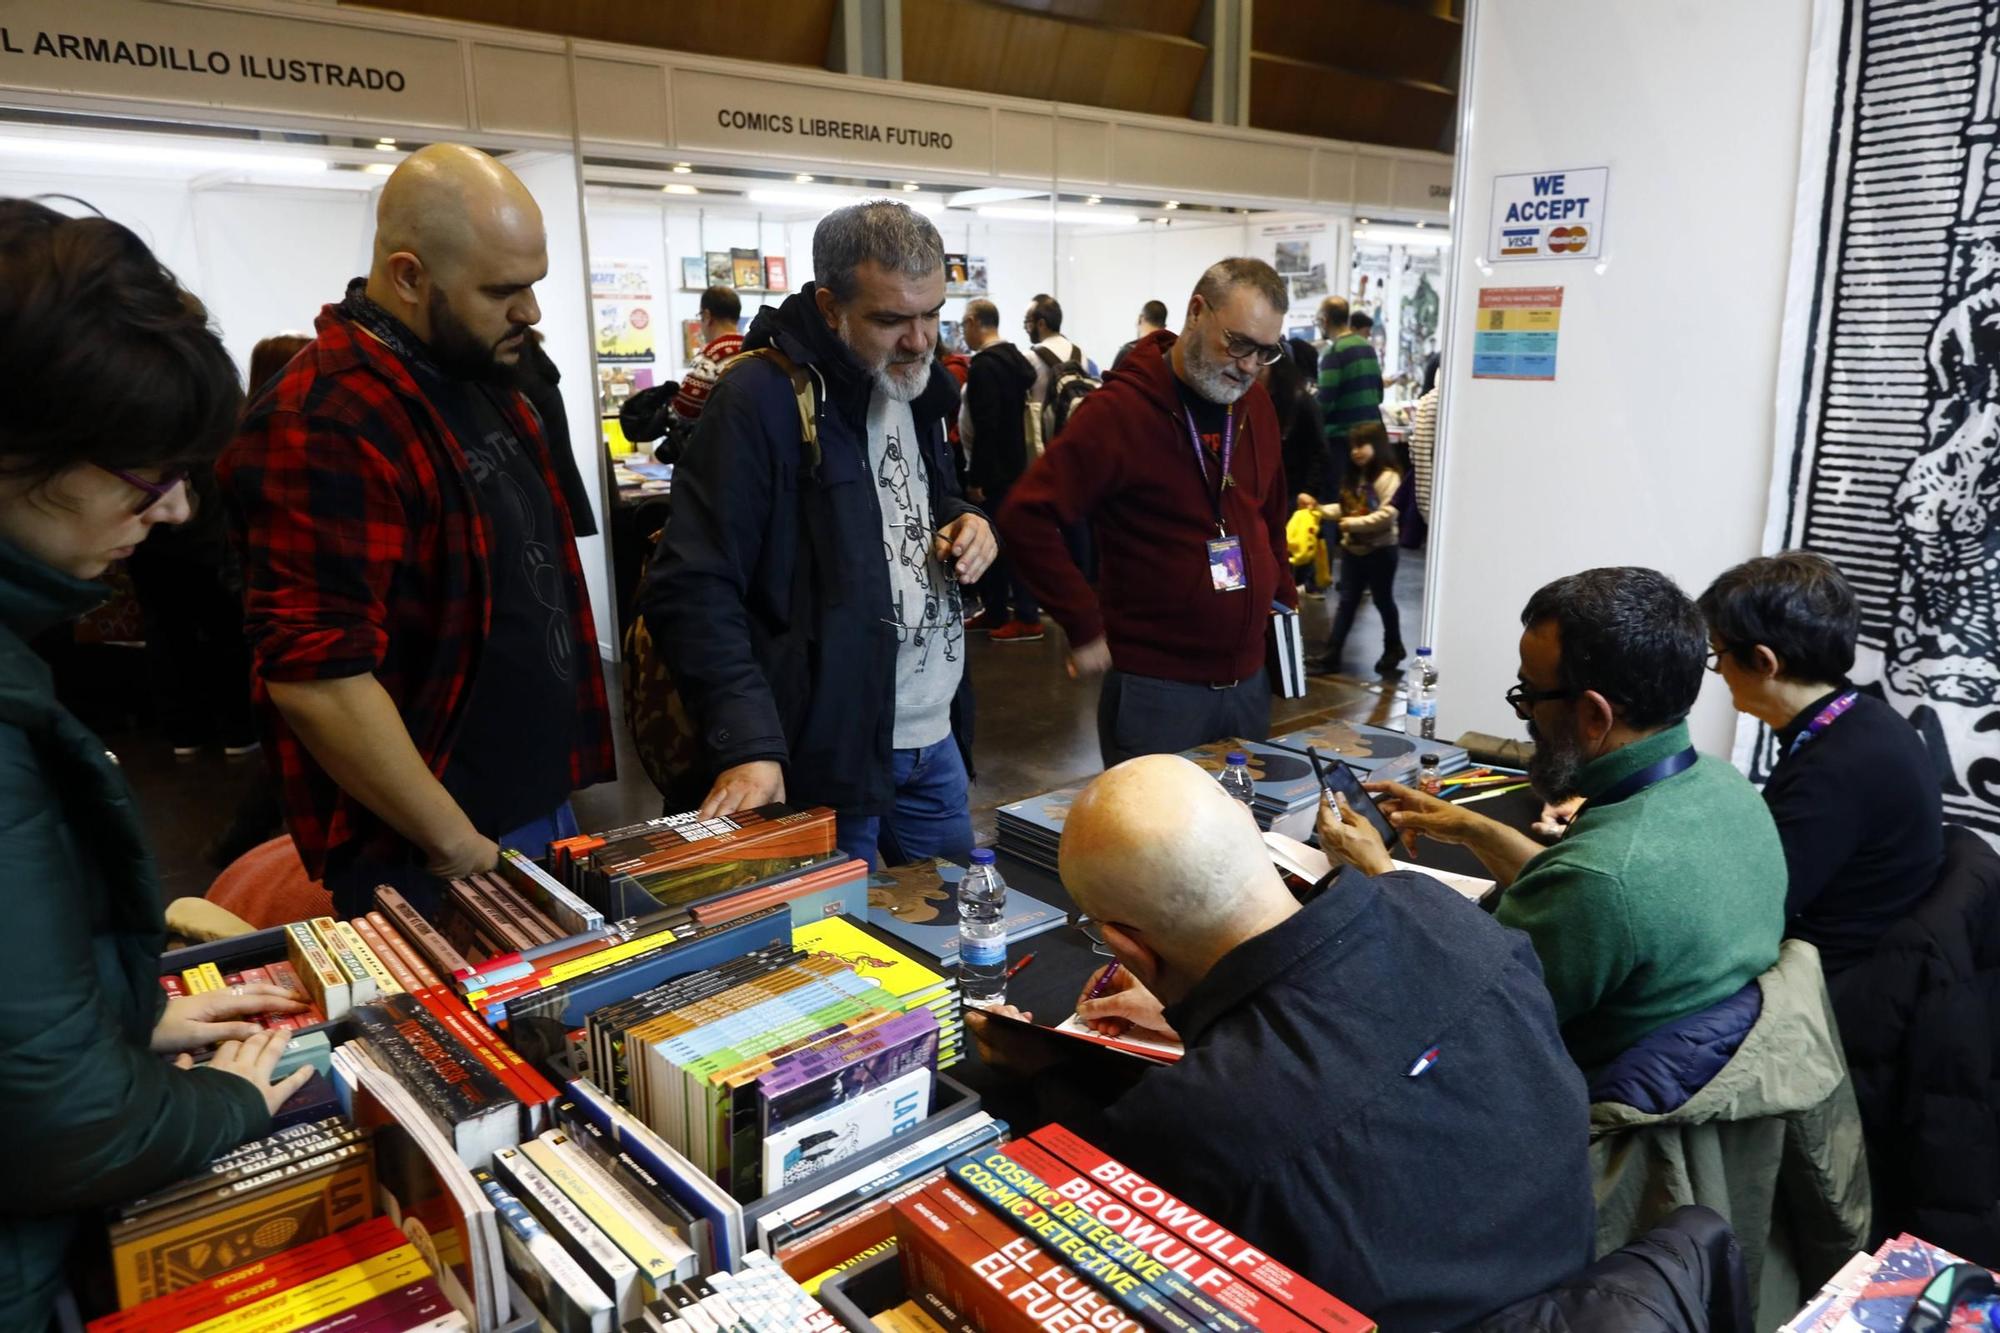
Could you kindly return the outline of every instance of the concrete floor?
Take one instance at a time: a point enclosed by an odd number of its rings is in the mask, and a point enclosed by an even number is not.
[[[1067,678],[1063,637],[1053,626],[1040,644],[994,644],[974,634],[970,657],[979,709],[976,755],[980,775],[971,794],[976,832],[983,843],[993,837],[994,807],[1082,780],[1100,769],[1095,724],[1097,684]],[[203,856],[251,787],[267,781],[261,758],[228,762],[212,749],[189,761],[176,761],[166,742],[134,708],[124,708],[86,718],[120,759],[137,795],[162,872],[166,899],[203,893],[215,872]],[[1331,717],[1385,724],[1402,713],[1397,682],[1373,680],[1369,667],[1381,651],[1380,620],[1364,605],[1343,657],[1348,674],[1313,679],[1305,699],[1275,701],[1273,734]],[[659,814],[660,800],[629,749],[621,718],[613,717],[619,748],[620,780],[579,793],[574,804],[583,828],[606,828]],[[1397,579],[1406,643],[1415,648],[1423,578],[1423,554],[1405,551]],[[1308,653],[1318,652],[1329,628],[1332,600],[1303,602]],[[103,669],[139,688],[139,652],[115,654]],[[620,701],[615,668],[606,668],[614,714]]]

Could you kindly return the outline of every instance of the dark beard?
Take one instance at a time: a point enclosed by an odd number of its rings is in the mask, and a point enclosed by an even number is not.
[[[459,320],[442,289],[432,288],[428,310],[431,326],[429,351],[442,372],[453,379],[509,386],[514,379],[514,368],[500,363],[495,354],[499,344],[486,345]],[[499,341],[503,342],[523,330],[513,329]]]
[[[1535,743],[1535,750],[1528,766],[1528,779],[1535,792],[1546,802],[1553,804],[1568,800],[1577,794],[1578,783],[1585,759],[1573,736],[1549,737],[1531,721],[1528,726],[1530,737]]]

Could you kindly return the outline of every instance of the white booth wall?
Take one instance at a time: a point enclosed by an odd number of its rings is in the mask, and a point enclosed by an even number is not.
[[[1724,568],[1759,552],[1767,506],[1781,318],[1791,243],[1811,0],[1542,0],[1534,5],[1476,1],[1468,20],[1461,157],[1450,283],[1438,511],[1425,624],[1441,666],[1440,734],[1522,732],[1501,694],[1515,681],[1520,608],[1550,578],[1600,565],[1647,565],[1670,573],[1693,596]],[[1495,175],[1599,167],[1611,169],[1601,260],[1494,262],[1486,253]],[[1481,287],[1563,286],[1555,382],[1515,382],[1471,378],[1475,312]],[[1734,719],[1720,679],[1708,681],[1691,722],[1698,747],[1728,756]]]
[[[86,174],[46,169],[0,160],[0,195],[69,195],[134,230],[205,305],[239,370],[247,376],[250,353],[259,340],[284,331],[310,334],[322,306],[341,300],[348,281],[369,271],[378,188],[204,182],[198,174],[167,172],[136,164],[128,171],[99,167]],[[573,159],[563,153],[508,154],[507,159],[540,202],[548,232],[549,273],[537,288],[547,349],[559,368],[574,451],[603,528],[598,439],[591,371],[585,282]],[[608,654],[616,625],[601,536],[579,539],[579,552],[602,652]]]

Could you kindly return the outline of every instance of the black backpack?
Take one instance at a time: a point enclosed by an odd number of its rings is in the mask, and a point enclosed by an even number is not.
[[[1049,372],[1039,403],[1031,403],[1027,418],[1031,456],[1039,456],[1066,424],[1078,404],[1090,393],[1101,387],[1102,380],[1087,373],[1080,350],[1074,350],[1070,359],[1064,362],[1045,346],[1038,345],[1032,350]]]

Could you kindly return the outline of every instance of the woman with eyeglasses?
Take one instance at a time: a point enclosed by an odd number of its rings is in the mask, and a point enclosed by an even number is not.
[[[275,987],[255,986],[168,1000],[157,979],[165,930],[157,876],[128,787],[102,743],[57,701],[51,671],[27,643],[105,600],[101,576],[159,526],[187,519],[186,474],[221,450],[235,427],[241,395],[234,367],[201,309],[130,230],[99,217],[71,218],[36,202],[0,199],[0,866],[5,866],[7,967],[0,982],[0,1118],[13,1136],[4,1222],[0,1220],[0,1306],[19,1327],[41,1327],[57,1302],[69,1242],[96,1211],[191,1174],[216,1155],[267,1131],[271,1114],[312,1072],[271,1081],[287,1035],[246,1021],[254,1013],[302,1008]],[[191,1055],[219,1041],[211,1060],[196,1068]]]
[[[1888,927],[1910,912],[1935,884],[1944,861],[1943,815],[1938,768],[1915,729],[1884,701],[1849,684],[1860,624],[1859,604],[1837,566],[1815,552],[1789,551],[1744,562],[1721,574],[1698,599],[1710,635],[1709,669],[1722,677],[1738,710],[1765,723],[1774,733],[1777,762],[1763,792],[1784,846],[1788,877],[1786,934],[1815,944],[1829,977],[1869,954]]]

